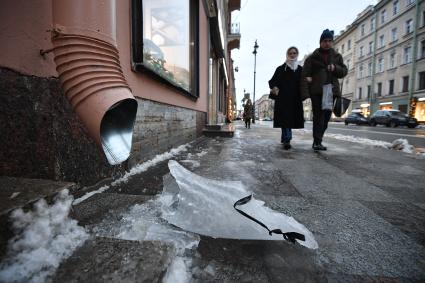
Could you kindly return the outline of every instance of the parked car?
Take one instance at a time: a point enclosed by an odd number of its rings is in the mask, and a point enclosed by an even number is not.
[[[273,121],[272,118],[268,117],[266,117],[262,120],[265,121]]]
[[[355,124],[359,125],[364,124],[368,124],[369,122],[367,118],[365,117],[360,113],[351,113],[346,117],[344,121],[345,125],[351,124]]]
[[[385,125],[388,127],[407,126],[410,128],[415,128],[418,124],[417,119],[410,117],[406,114],[398,110],[378,110],[371,116],[370,121],[369,120],[371,126],[375,126],[379,124]]]

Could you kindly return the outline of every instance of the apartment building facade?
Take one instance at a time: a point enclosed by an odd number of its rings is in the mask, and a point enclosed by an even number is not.
[[[425,122],[425,2],[418,0],[382,0],[374,6],[370,6],[360,13],[354,22],[335,38],[335,47],[342,55],[349,69],[349,73],[343,81],[343,95],[352,100],[351,111],[356,110],[368,115],[380,109],[397,109],[415,117],[420,121]]]
[[[263,94],[255,103],[256,107],[257,117],[260,119],[269,118],[273,118],[274,112],[274,100],[270,99],[269,98],[269,94]]]

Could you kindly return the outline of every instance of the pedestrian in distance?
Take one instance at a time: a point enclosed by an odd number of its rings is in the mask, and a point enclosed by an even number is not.
[[[326,150],[327,148],[321,144],[332,113],[332,100],[336,97],[340,97],[341,93],[338,79],[345,77],[347,73],[347,67],[344,65],[342,55],[332,48],[334,36],[334,32],[327,29],[321,34],[320,41],[320,48],[317,48],[311,55],[306,58],[303,68],[301,85],[302,89],[302,96],[303,100],[309,97],[312,103],[313,117],[313,143],[312,148],[315,150]]]
[[[253,107],[252,103],[250,99],[248,99],[244,106],[244,119],[246,128],[250,129],[251,121],[252,117],[252,113]]]
[[[300,85],[301,81],[302,68],[297,61],[299,52],[296,47],[290,47],[286,53],[286,59],[285,63],[277,67],[273,76],[269,81],[270,93],[269,97],[275,101],[274,106],[274,117],[273,128],[281,128],[281,143],[283,143],[284,149],[289,150],[291,147],[292,129],[304,128],[304,124],[303,107],[301,97],[301,89]]]

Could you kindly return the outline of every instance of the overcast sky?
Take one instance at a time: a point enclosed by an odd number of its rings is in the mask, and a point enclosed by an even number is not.
[[[269,92],[268,81],[272,76],[276,68],[284,62],[287,48],[293,45],[300,50],[299,60],[319,46],[320,35],[324,29],[329,28],[337,34],[354,20],[358,14],[371,4],[376,4],[377,0],[324,0],[320,1],[304,0],[291,1],[287,0],[241,0],[241,10],[232,13],[232,22],[240,22],[240,31],[241,35],[240,48],[232,50],[232,57],[234,61],[234,66],[239,68],[239,72],[235,73],[235,78],[238,110],[240,109],[243,96],[243,89],[250,93],[252,99],[254,79],[254,57],[252,53],[255,40],[257,39],[259,47],[257,51],[256,99]]]

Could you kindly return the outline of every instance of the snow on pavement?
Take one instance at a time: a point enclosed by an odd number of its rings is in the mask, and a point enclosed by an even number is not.
[[[87,240],[89,236],[83,227],[78,226],[77,221],[68,217],[72,204],[73,198],[67,190],[63,190],[56,196],[54,204],[49,206],[43,198],[34,204],[33,211],[25,212],[20,208],[12,212],[11,217],[12,225],[16,235],[9,241],[7,254],[5,259],[0,265],[0,282],[45,282],[47,278],[53,274],[61,262],[72,254],[74,250],[80,246]]]

